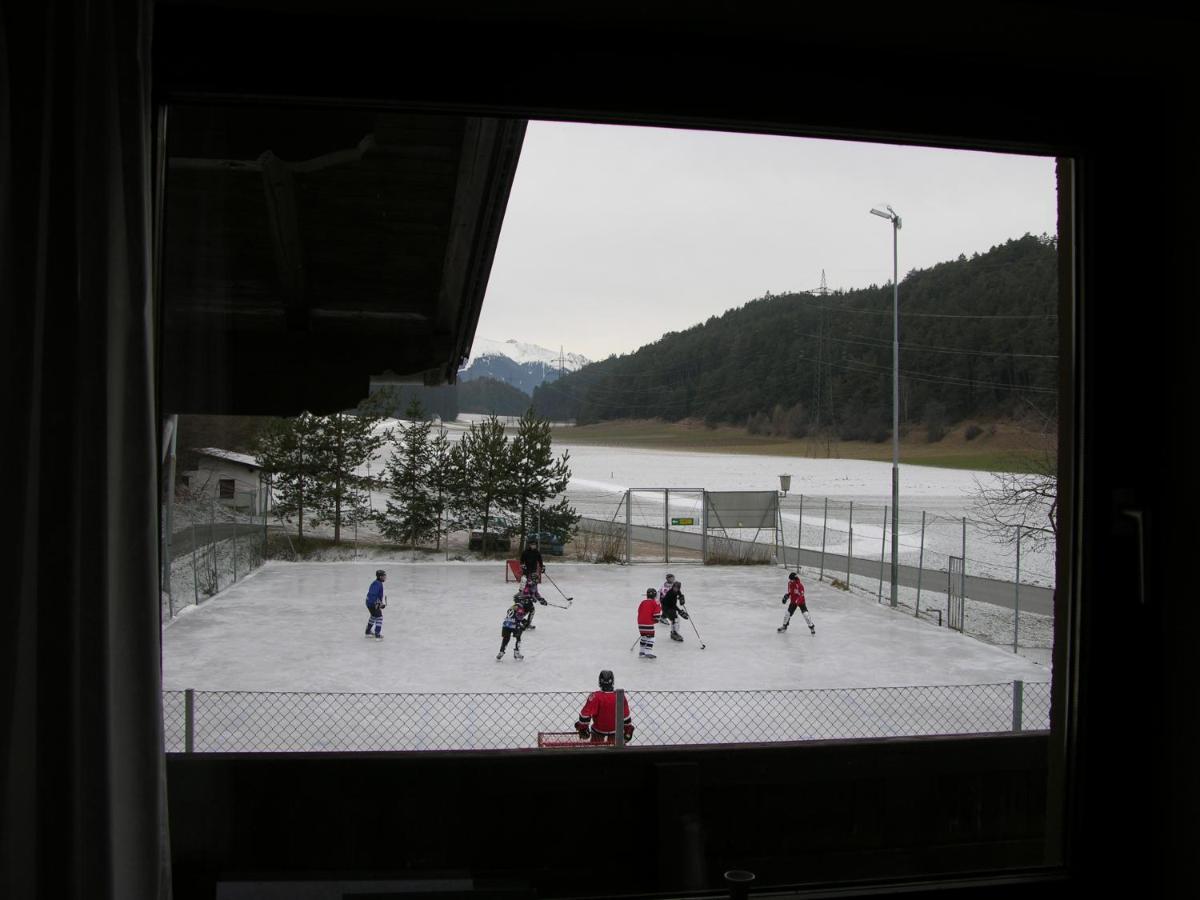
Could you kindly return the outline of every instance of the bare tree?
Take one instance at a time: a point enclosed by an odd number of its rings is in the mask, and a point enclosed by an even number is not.
[[[1024,469],[1016,472],[993,472],[982,478],[975,476],[975,489],[971,511],[973,516],[981,520],[982,529],[998,542],[1013,544],[1020,533],[1023,548],[1034,551],[1045,549],[1055,542],[1057,533],[1057,458],[1054,439],[1057,432],[1056,417],[1030,406],[1036,420],[1028,449],[1017,455],[1015,468]]]
[[[981,520],[983,529],[997,541],[1010,544],[1016,542],[1019,525],[1023,548],[1036,551],[1043,549],[1055,542],[1057,531],[1057,483],[1054,454],[1046,452],[1034,459],[1033,472],[990,472],[986,482],[975,477],[976,489],[971,514]]]

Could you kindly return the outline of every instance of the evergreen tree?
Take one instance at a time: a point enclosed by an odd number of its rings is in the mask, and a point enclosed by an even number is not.
[[[275,512],[282,517],[297,516],[299,538],[303,539],[306,512],[310,513],[310,524],[320,524],[312,513],[320,505],[323,488],[323,473],[327,466],[326,448],[322,439],[320,418],[307,413],[295,417],[270,421],[254,440],[254,456],[269,478]]]
[[[429,478],[432,461],[430,435],[431,425],[419,400],[412,398],[404,414],[408,424],[401,426],[398,447],[389,460],[386,470],[389,490],[385,511],[378,516],[377,520],[384,535],[396,543],[406,542],[413,547],[438,533],[438,518],[431,495]]]
[[[469,527],[480,527],[483,532],[483,548],[488,548],[488,535],[495,532],[494,519],[497,514],[511,509],[513,502],[512,478],[510,468],[509,442],[502,424],[494,415],[482,422],[472,424],[467,432],[451,450],[451,487],[456,513],[460,520]]]
[[[519,530],[523,541],[529,530],[530,512],[543,508],[548,500],[559,495],[565,490],[570,478],[569,450],[556,460],[553,455],[549,420],[539,418],[530,407],[519,421],[517,434],[509,447],[509,467],[511,472],[514,509],[519,516]]]
[[[452,459],[451,453],[452,447],[445,428],[439,426],[429,443],[429,463],[427,481],[431,511],[436,521],[436,549],[441,550],[441,537],[462,526],[455,514]]]
[[[365,499],[371,484],[364,470],[367,464],[377,458],[376,452],[391,439],[390,429],[376,427],[384,420],[379,414],[364,413],[337,413],[319,418],[318,436],[322,447],[321,459],[325,462],[320,472],[321,489],[318,494],[312,524],[329,523],[334,526],[334,544],[340,543],[342,526],[351,526],[367,518],[370,512]]]

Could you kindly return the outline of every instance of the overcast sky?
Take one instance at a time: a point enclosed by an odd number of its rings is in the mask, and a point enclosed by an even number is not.
[[[497,340],[517,339],[598,359],[629,351],[765,294],[817,289],[823,269],[830,289],[889,284],[892,276],[892,227],[886,220],[868,214],[871,207],[890,203],[903,220],[898,243],[901,282],[908,271],[977,252],[1024,234],[1056,233],[1055,161],[1050,158],[780,137],[531,121],[528,128],[476,335]]]

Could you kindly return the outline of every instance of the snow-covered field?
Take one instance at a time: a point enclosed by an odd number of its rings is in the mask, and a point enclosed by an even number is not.
[[[764,455],[635,449],[554,442],[555,454],[569,450],[572,478],[567,491],[573,505],[585,517],[624,522],[623,496],[628,489],[662,488],[719,491],[766,491],[779,489],[779,474],[791,474],[790,491],[781,503],[785,544],[796,547],[803,514],[803,547],[816,550],[823,545],[830,556],[846,555],[853,524],[853,556],[866,559],[890,558],[890,528],[885,536],[883,513],[891,501],[891,463],[885,462]],[[963,517],[967,518],[966,541],[967,574],[1007,581],[1015,580],[1017,562],[1013,544],[996,540],[971,520],[973,499],[978,483],[990,483],[990,472],[907,465],[900,463],[900,563],[946,572],[949,556],[963,556]],[[1037,551],[1026,538],[1020,558],[1020,582],[1052,588],[1055,580],[1053,547]],[[663,509],[661,495],[636,493],[633,518],[635,524],[662,527]],[[672,497],[670,516],[696,515],[699,511],[698,495]],[[449,437],[456,441],[471,423],[487,416],[464,414],[459,421],[446,423]],[[385,501],[382,494],[375,494],[374,504],[381,509]],[[753,540],[753,532],[730,535]],[[923,544],[921,526],[923,511],[926,521]],[[823,504],[829,498],[828,518]],[[771,540],[765,532],[758,539]]]

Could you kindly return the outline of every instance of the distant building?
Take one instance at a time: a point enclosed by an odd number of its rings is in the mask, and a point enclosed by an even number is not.
[[[190,496],[196,499],[212,498],[221,505],[238,512],[254,515],[263,513],[269,502],[269,488],[261,467],[253,456],[217,448],[197,448],[192,451],[196,459],[196,467],[180,474],[180,484]]]

